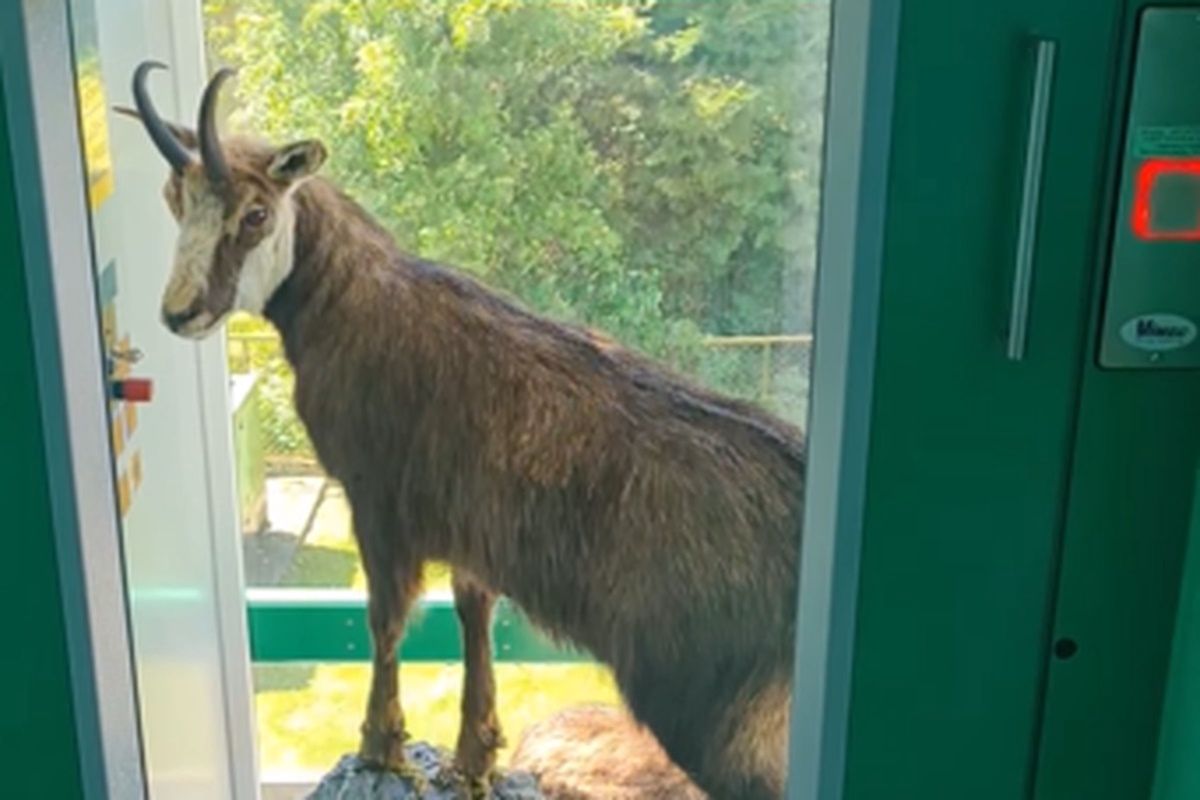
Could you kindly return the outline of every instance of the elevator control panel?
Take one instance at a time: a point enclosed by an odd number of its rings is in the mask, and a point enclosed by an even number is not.
[[[1135,59],[1133,82],[1120,169],[1119,200],[1111,253],[1099,357],[1101,367],[1144,369],[1200,368],[1200,67],[1200,7],[1147,8],[1142,14]]]

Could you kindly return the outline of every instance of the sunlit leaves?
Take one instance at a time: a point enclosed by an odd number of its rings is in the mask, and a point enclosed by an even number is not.
[[[205,9],[215,60],[240,65],[237,121],[276,139],[319,135],[331,148],[329,170],[386,223],[406,249],[462,266],[542,311],[605,329],[622,341],[702,370],[699,334],[802,330],[808,325],[807,296],[815,250],[828,8],[810,0],[239,0],[206,0]],[[723,374],[711,377],[732,390],[740,379]]]

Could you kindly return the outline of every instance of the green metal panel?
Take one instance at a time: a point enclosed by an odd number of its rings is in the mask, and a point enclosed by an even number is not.
[[[855,651],[845,797],[856,799],[1005,800],[1029,796],[1046,663],[1058,537],[1065,508],[1073,426],[1082,364],[1110,116],[1109,97],[1121,2],[915,0],[902,7],[881,309]],[[1026,358],[1018,363],[1005,359],[1005,347],[1034,67],[1034,35],[1057,39],[1059,55],[1052,93]]]
[[[0,661],[0,701],[0,774],[4,775],[3,794],[8,797],[73,798],[83,796],[63,616],[57,569],[30,324],[18,227],[8,131],[4,115],[0,112],[0,361],[5,367],[6,388],[0,402],[0,497],[4,497],[4,557],[0,559],[0,584],[14,606],[6,616],[6,645]],[[3,87],[0,83],[0,109],[4,108]]]
[[[1074,657],[1053,660],[1047,688],[1036,797],[1042,799],[1126,800],[1150,797],[1161,711],[1200,440],[1200,372],[1101,370],[1091,357],[1084,373],[1054,633],[1077,644]],[[1118,94],[1122,101],[1112,117],[1119,124],[1127,88],[1137,12],[1145,2],[1125,2],[1128,23],[1122,31]],[[1092,319],[1089,353],[1098,352],[1099,312]],[[1120,140],[1113,136],[1110,168],[1115,176]]]
[[[340,597],[333,593],[310,592],[303,599],[286,592],[280,599],[264,599],[264,594],[252,595],[248,602],[252,659],[257,663],[330,661],[335,662],[370,661],[371,651],[364,599],[357,597]],[[399,655],[405,661],[443,662],[460,660],[462,656],[459,624],[451,598],[426,598],[409,621]],[[513,606],[502,598],[495,612],[493,634],[495,660],[506,662],[566,662],[591,660],[590,656],[569,648],[557,646],[533,628]]]
[[[1100,341],[1100,359],[1102,366],[1151,369],[1200,367],[1200,345],[1196,326],[1200,316],[1200,243],[1193,238],[1173,239],[1163,237],[1200,237],[1200,180],[1195,159],[1200,155],[1200,86],[1179,76],[1200,74],[1200,6],[1148,9],[1140,19],[1118,190],[1120,199],[1113,234],[1103,326]]]
[[[1085,379],[1079,442],[1065,543],[1056,633],[1077,643],[1079,652],[1069,660],[1056,660],[1050,674],[1038,797],[1050,799],[1085,797],[1089,800],[1124,800],[1149,796],[1164,681],[1166,673],[1200,431],[1200,375],[1184,373],[1122,373],[1089,369]]]
[[[1200,472],[1197,471],[1193,492],[1191,525],[1176,625],[1169,679],[1163,709],[1153,800],[1194,800],[1200,796],[1200,713]]]

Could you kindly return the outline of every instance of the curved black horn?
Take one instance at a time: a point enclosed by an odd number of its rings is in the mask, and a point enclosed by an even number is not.
[[[149,72],[154,69],[166,69],[166,65],[156,61],[144,61],[135,69],[132,86],[135,103],[145,128],[152,141],[176,173],[181,173],[185,167],[192,162],[192,156],[170,132],[167,125],[156,111],[150,99],[146,86],[146,79]]]
[[[231,68],[221,68],[211,79],[205,89],[201,101],[197,131],[202,164],[209,179],[215,185],[225,185],[231,177],[231,172],[222,150],[216,129],[215,110],[217,96],[222,83],[235,73]]]

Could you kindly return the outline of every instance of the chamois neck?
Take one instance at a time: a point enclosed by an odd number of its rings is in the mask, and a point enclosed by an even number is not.
[[[355,291],[357,284],[378,280],[383,272],[397,263],[399,252],[390,235],[361,207],[329,181],[314,177],[293,193],[294,224],[292,269],[265,306],[264,315],[280,332],[289,350],[302,338],[304,331],[317,329],[333,321],[342,306],[369,295],[370,288]]]

